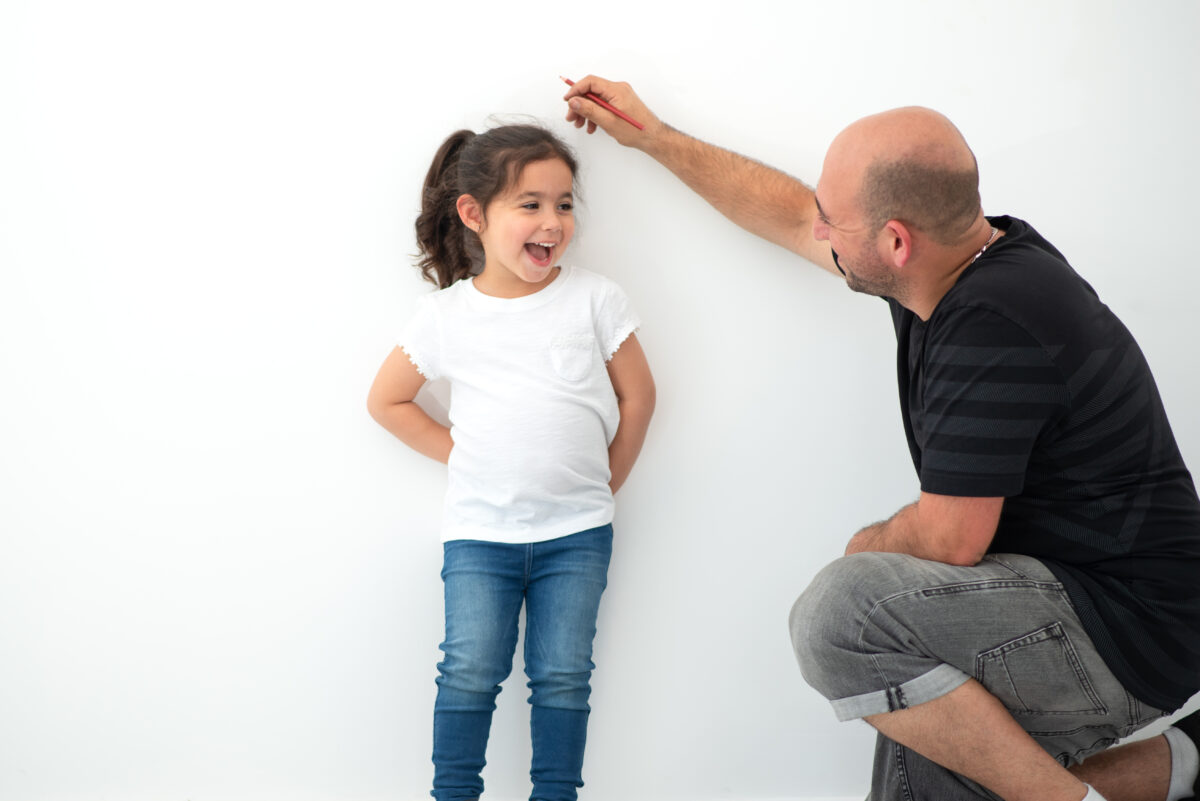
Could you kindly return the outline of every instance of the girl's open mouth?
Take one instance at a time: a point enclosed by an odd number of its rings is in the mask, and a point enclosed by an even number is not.
[[[540,266],[547,266],[551,260],[553,243],[526,243],[525,250],[533,261]]]

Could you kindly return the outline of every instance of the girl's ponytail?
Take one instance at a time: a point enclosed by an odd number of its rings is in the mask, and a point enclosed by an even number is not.
[[[443,289],[472,273],[472,266],[482,251],[477,235],[461,222],[456,205],[458,197],[463,194],[458,185],[459,158],[464,147],[477,135],[473,131],[463,129],[455,132],[444,141],[435,156],[424,181],[420,214],[415,222],[416,238],[420,253],[417,265],[425,278]],[[474,240],[468,246],[468,237]]]

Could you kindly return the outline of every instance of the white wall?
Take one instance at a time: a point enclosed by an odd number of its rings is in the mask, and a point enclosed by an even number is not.
[[[959,124],[981,160],[985,209],[1026,217],[1061,248],[1135,333],[1152,363],[1186,458],[1200,468],[1196,224],[1200,6],[1192,2],[909,2],[738,2],[700,6],[611,0],[604,4],[322,2],[259,0],[3,2],[0,15],[0,798],[4,801],[421,799],[428,789],[431,710],[441,619],[437,523],[444,470],[391,441],[363,410],[368,383],[425,286],[409,263],[419,183],[435,148],[454,127],[485,127],[492,113],[532,114],[560,130],[579,150],[586,203],[571,261],[612,275],[635,300],[661,395],[641,464],[619,499],[617,547],[600,624],[585,799],[862,797],[872,738],[863,724],[840,725],[795,669],[784,622],[792,599],[859,525],[886,516],[917,493],[895,402],[891,329],[883,306],[727,223],[646,157],[564,126],[559,75],[628,78],[666,121],[815,181],[826,144],[843,125],[866,113],[913,102],[940,108]],[[527,796],[527,704],[519,671],[500,698],[486,778],[492,799]]]

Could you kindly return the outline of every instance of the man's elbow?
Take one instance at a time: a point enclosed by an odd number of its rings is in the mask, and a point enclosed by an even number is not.
[[[982,543],[969,541],[963,541],[962,538],[944,545],[940,561],[956,566],[969,567],[979,564],[988,553],[989,537],[987,542]]]
[[[967,550],[956,550],[948,555],[948,557],[942,560],[948,564],[955,566],[968,567],[973,567],[981,562],[987,551]]]
[[[990,539],[984,540],[966,537],[960,534],[938,537],[929,542],[931,554],[933,560],[960,567],[969,567],[977,565],[987,555]]]

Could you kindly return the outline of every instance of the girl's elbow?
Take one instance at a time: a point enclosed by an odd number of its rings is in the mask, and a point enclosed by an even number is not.
[[[378,422],[380,418],[380,401],[373,387],[366,399],[366,410],[371,417]]]
[[[656,403],[656,388],[652,379],[648,380],[635,386],[624,387],[616,392],[617,402],[624,413],[635,409],[644,410],[646,414],[652,413]]]
[[[640,396],[641,403],[646,409],[648,413],[653,412],[656,403],[657,395],[656,385],[652,377],[648,375],[641,389]]]
[[[635,416],[648,422],[652,416],[655,408],[656,398],[652,386],[649,391],[640,394],[635,398],[629,399],[623,406],[622,411],[623,415],[628,415]]]
[[[656,405],[656,388],[652,380],[646,389],[643,400],[647,415],[648,416],[652,414]]]
[[[371,392],[367,398],[366,405],[367,411],[371,418],[381,425],[385,425],[389,409],[394,405],[375,392]]]

